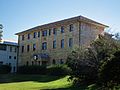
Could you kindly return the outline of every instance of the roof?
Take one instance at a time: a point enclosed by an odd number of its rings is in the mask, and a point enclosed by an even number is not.
[[[64,23],[72,22],[75,21],[79,21],[83,22],[90,23],[97,25],[98,25],[105,28],[106,27],[110,27],[108,26],[103,24],[95,21],[82,16],[76,16],[78,17],[74,17],[62,20],[50,23],[38,26],[34,27],[24,31],[16,33],[16,35],[22,34],[22,33],[36,30],[38,29],[51,28],[54,26],[59,25],[64,25]]]
[[[2,43],[0,43],[1,44],[6,45],[17,46],[18,46],[18,43],[5,41]]]

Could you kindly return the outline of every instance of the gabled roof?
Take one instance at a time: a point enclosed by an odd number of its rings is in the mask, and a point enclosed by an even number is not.
[[[82,16],[76,16],[78,17],[74,17],[62,20],[50,23],[38,26],[34,27],[24,31],[17,33],[15,34],[17,35],[21,34],[25,32],[33,31],[39,29],[51,28],[55,26],[61,25],[65,25],[63,24],[72,22],[76,21],[79,21],[93,24],[98,25],[105,28],[105,27],[109,27],[108,26],[101,23],[95,21]]]

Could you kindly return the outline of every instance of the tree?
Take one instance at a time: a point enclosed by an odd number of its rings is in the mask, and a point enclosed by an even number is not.
[[[114,54],[114,56],[107,61],[105,62],[104,63],[101,67],[100,69],[99,76],[101,83],[105,86],[110,87],[108,86],[113,87],[115,85],[116,85],[120,84],[120,51],[116,51]]]
[[[113,54],[116,50],[120,49],[120,44],[114,39],[109,37],[109,38],[105,36],[99,35],[99,36],[96,40],[91,43],[89,47],[85,48],[86,47],[81,47],[76,49],[72,51],[70,55],[68,57],[67,62],[68,66],[72,69],[72,71],[70,79],[72,79],[75,83],[76,84],[80,84],[80,82],[83,82],[85,84],[90,84],[96,82],[98,78],[98,72],[100,67],[103,63],[103,62],[108,60]]]

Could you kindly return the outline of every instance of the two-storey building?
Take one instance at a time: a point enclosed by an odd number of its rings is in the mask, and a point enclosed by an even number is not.
[[[0,65],[10,65],[11,66],[11,70],[12,74],[14,72],[16,72],[17,68],[17,64],[18,56],[17,58],[18,54],[17,56],[18,52],[17,54],[18,50],[18,46],[17,43],[9,42],[4,41],[3,43],[0,43]]]

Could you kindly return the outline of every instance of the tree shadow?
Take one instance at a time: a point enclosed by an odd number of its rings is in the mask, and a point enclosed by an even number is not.
[[[21,74],[23,75],[17,74],[7,74],[3,75],[0,75],[0,83],[7,83],[20,82],[28,81],[41,82],[48,82],[52,81],[57,80],[64,77],[65,76],[55,76],[41,75],[25,75]]]
[[[70,87],[62,88],[50,89],[42,89],[43,90],[85,90],[86,88],[86,86],[79,87],[71,86]],[[41,89],[40,89],[40,90],[41,90]]]

